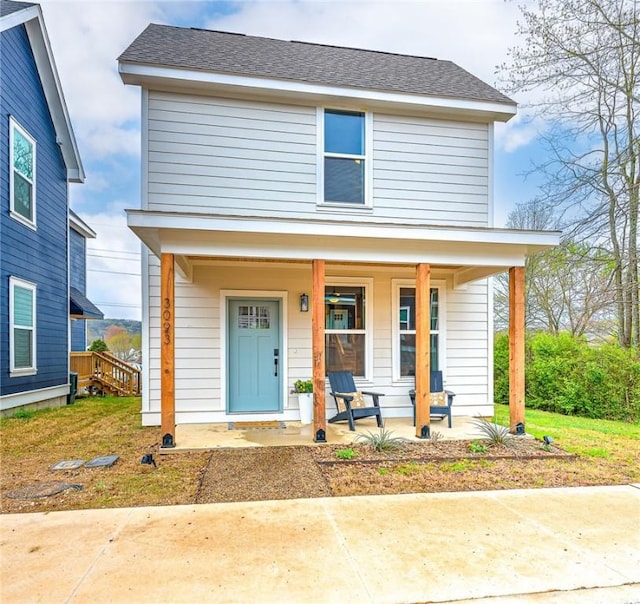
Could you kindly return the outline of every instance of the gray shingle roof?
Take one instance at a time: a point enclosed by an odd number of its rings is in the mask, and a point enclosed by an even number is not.
[[[15,12],[34,6],[34,3],[21,2],[17,2],[6,0],[0,0],[0,17],[4,17],[9,15]]]
[[[215,31],[150,24],[118,58],[122,62],[187,69],[245,76],[290,80],[314,84],[349,87],[380,91],[415,94],[510,104],[515,104],[512,100],[452,62],[423,57],[258,37]]]

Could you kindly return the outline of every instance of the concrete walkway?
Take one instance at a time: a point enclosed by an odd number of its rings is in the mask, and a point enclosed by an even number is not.
[[[3,604],[30,602],[146,603],[211,602],[344,603],[464,602],[489,597],[498,604],[527,602],[631,604],[640,601],[640,485],[626,486],[315,499],[248,503],[74,511],[0,516],[1,600]]]

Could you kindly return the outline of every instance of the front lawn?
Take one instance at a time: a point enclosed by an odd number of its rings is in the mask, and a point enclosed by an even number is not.
[[[141,428],[139,398],[104,398],[77,399],[75,404],[58,409],[19,413],[17,417],[0,420],[1,442],[0,511],[4,513],[130,506],[187,504],[276,498],[433,492],[470,490],[640,483],[640,425],[572,417],[542,411],[526,410],[526,432],[540,439],[545,435],[551,436],[558,447],[576,455],[569,458],[509,458],[509,450],[489,447],[485,455],[479,443],[424,443],[393,451],[392,459],[387,453],[375,453],[353,444],[353,455],[344,456],[344,447],[298,447],[241,449],[157,455],[160,439],[160,428]],[[114,467],[53,471],[49,467],[62,460],[85,459],[108,455],[120,455]],[[23,489],[39,488],[55,481],[79,486],[52,496],[26,499],[8,497]],[[508,425],[508,406],[496,405],[497,422]],[[154,454],[158,467],[140,463],[147,452]],[[538,441],[531,446],[539,450],[543,444]]]

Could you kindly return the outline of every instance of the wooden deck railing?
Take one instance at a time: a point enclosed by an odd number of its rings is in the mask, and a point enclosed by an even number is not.
[[[121,360],[108,352],[70,352],[70,370],[78,374],[78,388],[90,388],[116,395],[131,396],[139,395],[141,391],[141,384],[140,371],[136,368]]]

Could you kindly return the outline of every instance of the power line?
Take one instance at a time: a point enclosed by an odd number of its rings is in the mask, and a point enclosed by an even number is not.
[[[88,247],[88,250],[92,252],[103,252],[123,254],[128,254],[133,255],[140,256],[140,252],[125,250],[113,250],[101,248],[98,248]]]
[[[101,301],[96,301],[95,304],[99,306],[119,307],[134,308],[140,308],[140,305],[129,304],[121,303],[112,303]]]
[[[131,276],[135,276],[140,277],[142,273],[137,273],[122,271],[115,271],[103,269],[87,268],[87,271],[92,272],[98,272],[112,274]]]

